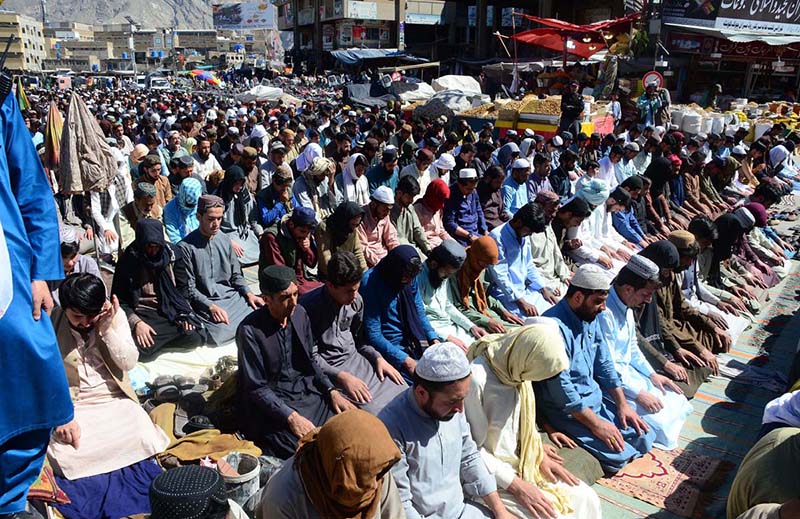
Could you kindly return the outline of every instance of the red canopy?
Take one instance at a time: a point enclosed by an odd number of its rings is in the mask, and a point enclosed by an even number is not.
[[[541,47],[558,52],[565,52],[585,59],[606,47],[604,35],[610,33],[614,34],[629,30],[632,22],[641,17],[641,13],[635,13],[619,19],[601,21],[586,25],[578,25],[556,19],[538,17],[521,13],[514,13],[535,22],[547,26],[544,28],[534,29],[515,34],[513,38],[521,42]]]

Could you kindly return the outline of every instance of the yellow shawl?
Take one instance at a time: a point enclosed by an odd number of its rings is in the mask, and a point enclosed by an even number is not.
[[[488,335],[473,343],[467,355],[471,361],[480,356],[484,356],[493,372],[504,385],[516,387],[519,393],[521,406],[519,436],[519,474],[522,479],[534,484],[549,496],[558,513],[565,514],[572,512],[568,497],[542,475],[539,468],[544,458],[544,451],[536,425],[536,407],[534,391],[531,382],[541,381],[555,376],[569,367],[569,361],[562,336],[556,322],[549,318],[540,317],[526,321],[534,323],[503,334]]]

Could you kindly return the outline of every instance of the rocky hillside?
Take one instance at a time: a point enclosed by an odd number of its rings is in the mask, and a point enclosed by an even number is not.
[[[55,0],[47,0],[47,21],[73,21],[93,24],[116,23],[125,23],[125,16],[130,16],[134,21],[146,28],[212,28],[211,3],[219,0]],[[23,13],[41,20],[41,0],[0,0],[1,8]]]

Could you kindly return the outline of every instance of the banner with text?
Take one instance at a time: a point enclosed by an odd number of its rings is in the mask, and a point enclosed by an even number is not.
[[[212,4],[213,23],[215,29],[237,30],[250,29],[276,29],[276,7],[270,3],[265,1],[256,1],[254,2],[244,2]]]

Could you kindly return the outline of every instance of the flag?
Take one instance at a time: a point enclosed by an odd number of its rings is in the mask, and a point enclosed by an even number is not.
[[[16,88],[17,100],[19,107],[21,111],[29,110],[31,106],[29,102],[25,93],[21,78],[19,75],[16,79]]]

